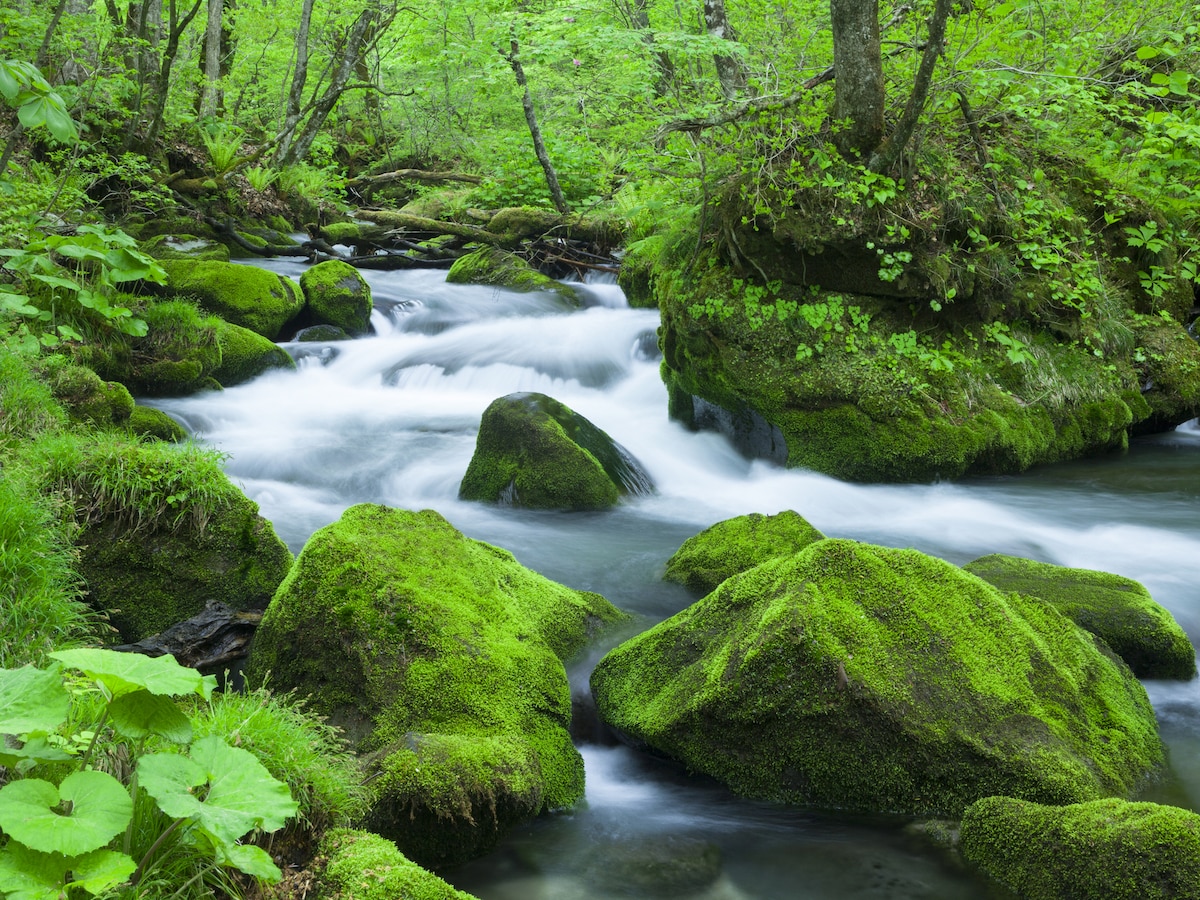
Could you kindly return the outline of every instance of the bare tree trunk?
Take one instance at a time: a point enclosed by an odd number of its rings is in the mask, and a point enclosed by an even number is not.
[[[717,53],[713,56],[722,95],[729,101],[735,100],[746,91],[747,84],[746,71],[737,56]],[[716,39],[733,42],[737,40],[736,34],[728,23],[724,0],[704,0],[704,17],[708,35]]]
[[[219,104],[219,87],[221,63],[222,21],[224,6],[223,0],[207,0],[207,17],[204,41],[204,54],[202,70],[204,76],[202,93],[199,102],[198,113],[201,118],[211,118],[216,116]]]
[[[180,38],[197,14],[203,0],[197,0],[183,16],[179,18],[176,0],[169,0],[169,11],[167,43],[164,49],[158,74],[153,84],[152,105],[152,112],[146,140],[148,145],[152,145],[157,141],[163,122],[170,84],[170,74],[178,51]]]
[[[559,183],[556,172],[546,150],[538,122],[524,70],[519,58],[519,44],[513,36],[510,40],[510,50],[506,53],[501,51],[513,70],[518,86],[523,90],[522,103],[534,146],[536,156],[542,168],[555,207],[560,214],[566,215],[569,210]]]
[[[867,157],[878,147],[883,138],[884,126],[885,85],[882,68],[882,55],[878,14],[878,0],[830,0],[834,46],[835,98],[834,116],[839,121],[834,138],[840,152],[847,157],[860,156]]]
[[[50,22],[45,30],[43,39],[37,52],[34,63],[48,81],[53,82],[54,75],[47,70],[49,59],[49,52],[53,36],[64,13],[68,0],[58,0],[56,7]]]
[[[314,0],[303,0],[300,22],[295,36],[295,67],[286,102],[285,118],[280,130],[281,140],[273,159],[277,165],[281,163],[291,146],[291,136],[299,124],[302,114],[303,94],[308,72],[308,44],[312,11]]]

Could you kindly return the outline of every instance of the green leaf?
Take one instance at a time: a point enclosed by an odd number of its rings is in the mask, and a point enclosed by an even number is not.
[[[33,95],[18,107],[18,118],[23,127],[27,129],[33,129],[45,123],[46,119],[46,113],[49,103],[46,97]]]
[[[134,280],[146,279],[164,272],[154,259],[143,254],[122,247],[110,251],[104,256],[104,260],[110,268],[110,276],[113,282],[122,282]]]
[[[1149,46],[1141,46],[1136,52],[1137,59],[1142,60],[1147,60],[1155,58],[1160,55],[1160,51],[1158,48]]]
[[[190,749],[190,759],[170,754],[153,754],[143,757],[138,764],[139,783],[158,803],[163,812],[177,818],[192,818],[217,842],[232,845],[251,829],[276,830],[297,813],[298,805],[292,798],[287,785],[275,779],[251,752],[230,746],[216,735],[197,740]],[[190,790],[206,783],[209,787],[202,801]]]
[[[77,886],[94,895],[98,894],[127,880],[137,868],[136,862],[126,854],[110,850],[98,850],[80,857],[69,860],[73,877],[68,886]]]
[[[60,854],[34,851],[15,841],[9,841],[6,847],[0,851],[0,892],[9,900],[58,900],[66,869],[66,859]]]
[[[20,84],[9,67],[4,61],[0,61],[0,94],[6,101],[10,102],[14,101],[20,90]]]
[[[1169,80],[1169,87],[1172,93],[1179,95],[1187,95],[1189,91],[1189,87],[1192,76],[1188,72],[1178,70],[1171,73]]]
[[[282,881],[282,873],[268,853],[258,846],[235,844],[219,847],[217,853],[217,858],[222,865],[235,868],[247,874],[271,883]]]
[[[132,801],[126,787],[111,775],[98,771],[86,770],[69,774],[59,787],[40,779],[28,779],[12,782],[0,789],[0,827],[14,839],[33,849],[73,856],[101,848],[126,828],[132,817]],[[69,811],[60,811],[60,803]]]
[[[103,684],[115,698],[142,688],[158,695],[183,695],[195,693],[208,700],[215,684],[215,679],[206,678],[194,670],[181,666],[170,654],[153,658],[138,654],[99,649],[76,649],[53,652],[49,655],[69,667],[81,669],[89,677]]]
[[[71,696],[63,685],[61,673],[58,667],[43,670],[27,666],[20,669],[0,669],[0,734],[20,735],[36,731],[48,732],[57,729],[67,718]]]
[[[35,764],[69,761],[73,758],[70,754],[49,743],[45,734],[36,734],[25,741],[20,748],[0,747],[0,765],[19,770],[31,768]]]
[[[52,99],[48,105],[44,117],[46,126],[56,141],[65,144],[72,144],[77,142],[79,137],[75,124],[68,112],[61,106],[61,100],[55,104]],[[58,99],[56,94],[53,99]]]
[[[32,273],[30,277],[53,287],[59,287],[69,290],[78,291],[82,290],[81,284],[72,279],[57,275],[37,273]]]
[[[114,727],[124,736],[137,739],[157,735],[177,743],[188,743],[192,738],[192,726],[188,719],[172,699],[143,690],[139,690],[118,697],[109,705],[109,714]]]

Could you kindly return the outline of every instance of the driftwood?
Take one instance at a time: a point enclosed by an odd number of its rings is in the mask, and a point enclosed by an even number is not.
[[[459,182],[473,184],[479,184],[483,181],[481,176],[452,172],[433,172],[416,169],[406,168],[376,175],[361,175],[346,182],[348,187],[355,187],[366,186],[372,187],[397,181],[412,180],[428,183]]]
[[[392,210],[360,210],[354,214],[358,217],[394,229],[399,229],[405,232],[432,236],[451,235],[496,246],[505,246],[511,241],[505,236],[495,234],[480,227],[456,222],[436,220]]]
[[[202,612],[169,628],[161,633],[131,644],[117,646],[111,649],[154,657],[170,654],[182,665],[194,668],[205,674],[220,674],[229,669],[236,669],[248,652],[251,639],[262,617],[262,611],[235,611],[218,602],[210,602]]]

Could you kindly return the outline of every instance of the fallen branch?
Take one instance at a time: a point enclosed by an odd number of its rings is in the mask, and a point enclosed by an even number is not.
[[[423,170],[407,168],[376,175],[365,175],[359,176],[346,182],[347,187],[372,186],[405,180],[413,180],[428,183],[459,182],[473,184],[480,184],[483,176],[452,172],[432,172]]]
[[[431,219],[392,210],[359,210],[354,214],[359,218],[402,231],[434,235],[451,235],[496,246],[505,246],[510,242],[503,236],[492,233],[483,228],[456,222]]]

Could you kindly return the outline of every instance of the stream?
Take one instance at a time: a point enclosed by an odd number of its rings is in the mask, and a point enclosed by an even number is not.
[[[363,272],[374,294],[373,335],[353,342],[284,345],[298,360],[297,372],[274,371],[227,391],[154,402],[184,424],[195,438],[226,453],[226,469],[296,554],[313,531],[337,519],[348,505],[368,501],[412,509],[435,508],[467,535],[507,548],[525,565],[570,587],[596,591],[636,617],[635,632],[664,619],[695,600],[685,589],[661,581],[666,560],[685,539],[721,519],[793,508],[827,535],[922,550],[960,565],[992,551],[1118,573],[1141,581],[1197,642],[1200,637],[1200,431],[1194,421],[1171,433],[1133,442],[1128,452],[1001,477],[922,485],[859,485],[743,458],[717,433],[692,433],[668,419],[655,339],[657,311],[630,309],[615,284],[584,284],[589,304],[576,310],[554,295],[445,284],[442,271]],[[745,801],[672,765],[608,743],[583,743],[588,783],[585,802],[517,829],[489,856],[445,875],[452,884],[485,900],[587,900],[622,897],[704,900],[974,898],[1000,896],[904,832],[905,820],[849,818]],[[605,430],[637,457],[656,481],[657,492],[600,513],[531,512],[460,502],[457,487],[471,457],[481,413],[493,399],[515,391],[539,391],[557,398]],[[1171,757],[1172,775],[1148,798],[1200,810],[1200,682],[1146,682]],[[584,697],[590,669],[605,649],[633,632],[626,631],[571,667],[572,690]],[[305,264],[285,259],[254,263],[297,279]]]

